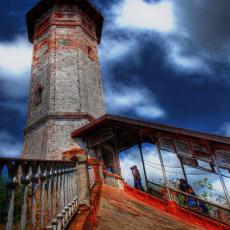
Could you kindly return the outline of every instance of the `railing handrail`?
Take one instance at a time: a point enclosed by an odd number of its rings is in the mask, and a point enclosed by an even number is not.
[[[38,161],[41,162],[51,162],[62,163],[60,162],[65,163],[70,163],[77,162],[77,159],[71,160],[49,160],[41,159],[25,158],[10,158],[0,157],[0,162],[10,161],[25,162],[25,161],[30,162]]]
[[[105,170],[103,170],[103,173],[110,176],[120,180],[125,180],[120,176],[115,174],[107,171]]]
[[[197,196],[192,195],[188,193],[186,193],[182,191],[168,187],[170,191],[171,190],[175,192],[180,193],[187,196],[192,197],[197,200],[199,200],[203,202],[211,205],[225,210],[230,211],[230,208],[216,204],[216,203],[203,199]],[[166,188],[166,186],[164,186],[157,184],[153,182],[147,181],[148,183],[158,186],[162,188]]]

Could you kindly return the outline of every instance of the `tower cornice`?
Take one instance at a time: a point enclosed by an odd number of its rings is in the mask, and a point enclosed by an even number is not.
[[[89,113],[85,113],[79,112],[80,113],[74,112],[76,113],[72,112],[59,112],[55,113],[51,113],[44,116],[40,118],[35,122],[31,125],[27,126],[24,131],[25,135],[26,134],[34,129],[38,128],[37,127],[45,122],[50,119],[57,120],[73,120],[71,119],[77,120],[81,120],[83,119],[88,121],[89,122],[90,122],[96,119]]]
[[[41,17],[43,13],[48,11],[52,6],[57,5],[61,5],[65,4],[76,5],[83,11],[87,14],[90,19],[93,20],[96,25],[96,34],[98,43],[100,43],[103,25],[104,18],[100,11],[101,10],[98,10],[94,4],[88,0],[64,0],[66,1],[60,0],[41,0],[38,4],[31,9],[26,15],[27,26],[28,32],[28,37],[30,42],[33,42],[34,35],[35,33],[35,28],[36,20],[40,17]]]

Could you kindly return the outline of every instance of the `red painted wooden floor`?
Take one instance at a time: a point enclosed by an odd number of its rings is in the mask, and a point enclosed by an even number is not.
[[[100,204],[98,211],[98,223],[97,230],[117,230],[122,229],[129,230],[136,230],[134,229],[142,230],[146,229],[147,230],[173,230],[171,229],[180,230],[194,230],[203,229],[193,225],[187,224],[171,215],[159,210],[144,204],[136,198],[131,196],[124,191],[115,188],[108,185],[103,185]]]

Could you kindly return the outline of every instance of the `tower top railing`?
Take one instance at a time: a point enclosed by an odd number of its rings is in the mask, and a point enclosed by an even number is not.
[[[99,9],[99,6],[95,4],[96,3],[92,0],[85,0],[88,1],[98,12],[98,13],[102,14],[102,11],[100,7]]]

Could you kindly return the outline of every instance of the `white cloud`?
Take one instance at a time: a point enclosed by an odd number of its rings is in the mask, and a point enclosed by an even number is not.
[[[196,54],[187,52],[185,52],[186,48],[185,47],[181,41],[174,40],[168,42],[170,51],[167,56],[169,64],[173,65],[177,71],[182,72],[192,73],[196,72],[211,73],[211,71],[208,66],[204,59],[197,53]]]
[[[100,49],[100,54],[103,65],[106,62],[110,61],[111,62],[116,61],[118,58],[119,60],[121,59],[135,50],[136,50],[137,46],[137,41],[134,39],[120,39],[118,40],[106,38],[102,40],[102,43]]]
[[[166,42],[170,43],[168,54],[169,63],[177,70],[190,73],[200,73],[204,76],[211,76],[218,71],[213,63],[218,62],[218,64],[222,63],[224,65],[229,66],[229,53],[230,41],[229,36],[230,32],[229,28],[230,8],[229,1],[225,0],[220,0],[218,6],[215,5],[215,0],[210,0],[208,5],[205,0],[192,1],[176,0],[173,3],[173,8],[175,20],[175,29],[172,34],[173,36],[165,37]],[[229,75],[229,73],[218,74],[219,77]]]
[[[21,100],[21,101],[25,99],[28,93],[32,56],[32,46],[27,42],[27,38],[21,36],[12,41],[3,42],[5,41],[0,41],[0,80],[3,80],[1,86],[2,94],[5,96],[6,100],[1,102],[0,106],[3,107],[7,106],[19,110],[24,113],[25,107],[23,103],[18,103],[11,100]]]
[[[5,99],[0,102],[0,107],[3,111],[6,107],[11,110],[15,110],[20,113],[25,114],[26,107],[24,101],[28,92],[28,86],[30,75],[31,64],[32,58],[32,48],[31,46],[25,37],[19,37],[12,41],[0,41],[0,72],[1,88],[1,92]],[[21,153],[22,143],[18,140],[12,136],[6,131],[0,131],[0,157],[19,157]]]
[[[20,37],[11,42],[0,42],[0,79],[3,78],[19,78],[23,77],[28,73],[30,72],[32,57],[32,49],[30,44],[24,38]]]
[[[165,114],[163,110],[159,107],[151,105],[142,105],[144,106],[139,106],[138,109],[135,110],[137,115],[141,117],[148,118],[154,118],[163,117]]]
[[[163,33],[172,31],[174,27],[174,18],[172,6],[172,2],[168,0],[165,0],[157,2],[148,3],[143,0],[123,0],[113,8],[113,12],[116,16],[115,23],[118,27],[123,28],[133,29],[148,30],[152,30]]]
[[[103,44],[116,44],[106,53],[112,57],[123,57],[132,50],[134,57],[143,43],[156,39],[155,34],[160,35],[157,39],[165,50],[167,58],[165,59],[166,63],[179,72],[190,73],[201,73],[203,77],[209,77],[218,71],[218,65],[212,65],[213,62],[222,63],[229,66],[229,49],[230,45],[229,34],[230,34],[229,25],[230,6],[228,0],[221,0],[217,7],[214,0],[210,0],[211,4],[206,4],[204,0],[196,1],[191,1],[177,0],[173,1],[167,0],[154,1],[136,0],[121,0],[115,2],[112,6],[106,13],[106,17],[110,19],[109,25],[113,25],[104,33],[104,37],[110,37],[110,31],[114,35],[116,31],[120,34],[121,29],[129,36],[122,40],[117,39],[118,36],[112,36],[113,42],[107,41]],[[227,77],[229,73],[223,72],[220,76]],[[135,48],[129,43],[131,41],[135,41]],[[145,36],[148,31],[148,38]],[[138,34],[142,36],[137,37]],[[154,56],[154,49],[152,51]]]
[[[224,194],[223,187],[219,179],[215,179],[217,180],[214,180],[212,184],[213,184],[213,186],[218,193],[220,193]],[[225,184],[228,186],[229,188],[229,184]]]
[[[108,112],[117,113],[123,113],[132,112],[136,114],[138,116],[143,118],[147,118],[151,119],[158,118],[165,116],[165,112],[158,106],[154,99],[154,95],[147,89],[143,87],[137,87],[134,85],[127,86],[123,85],[120,85],[116,87],[107,84],[105,96],[107,108]]]
[[[0,157],[19,157],[21,153],[22,145],[22,144],[15,139],[8,133],[3,131],[4,132],[0,132]]]
[[[192,53],[186,52],[185,51],[188,46],[188,40],[191,40],[189,34],[184,27],[180,26],[177,16],[177,2],[165,0],[153,2],[146,2],[143,0],[123,0],[118,3],[113,5],[109,11],[108,9],[109,15],[113,15],[114,26],[111,30],[128,29],[130,33],[128,37],[121,39],[111,38],[113,39],[105,39],[102,43],[102,56],[102,63],[105,61],[111,65],[111,61],[118,60],[131,53],[135,54],[131,57],[140,56],[136,54],[138,52],[142,42],[146,42],[146,36],[141,40],[137,36],[137,32],[138,34],[149,32],[147,41],[150,39],[154,39],[154,33],[160,34],[161,44],[164,43],[164,48],[167,49],[167,55],[166,62],[176,70],[180,72],[195,73],[203,72],[211,74],[211,72],[207,64],[201,54],[196,52]]]
[[[227,123],[223,124],[220,130],[220,132],[221,134],[226,136],[229,137],[230,137],[230,122],[225,122]]]

